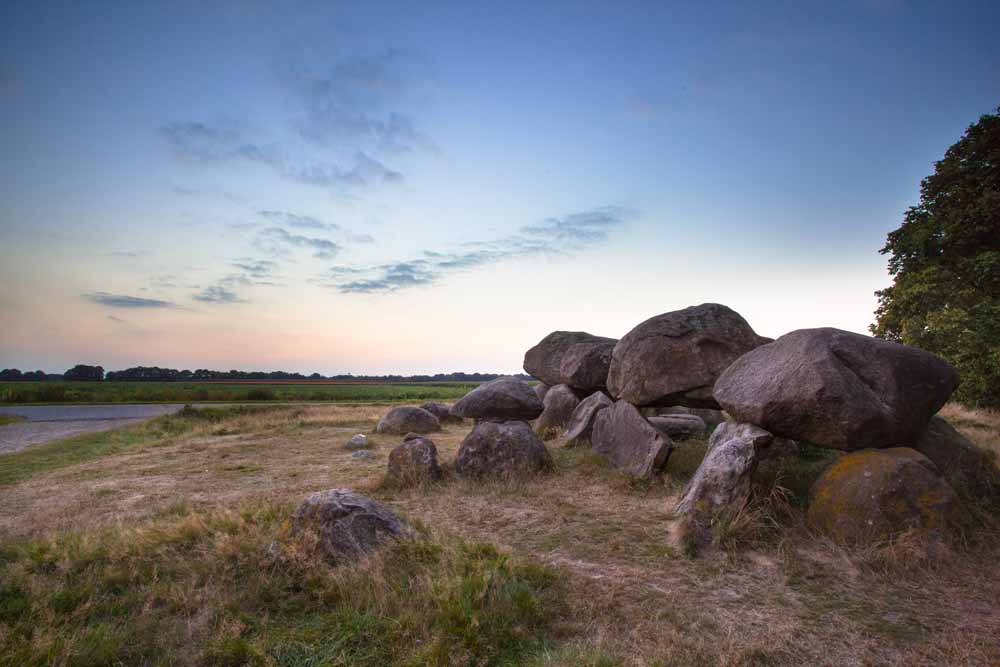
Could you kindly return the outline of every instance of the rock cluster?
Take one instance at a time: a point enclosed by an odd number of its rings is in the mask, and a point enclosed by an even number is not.
[[[883,537],[897,530],[948,525],[955,504],[947,481],[966,484],[985,469],[993,480],[997,471],[986,455],[935,415],[959,384],[955,370],[940,358],[915,348],[831,328],[796,330],[775,340],[759,336],[738,313],[720,304],[709,303],[661,314],[641,323],[617,341],[581,332],[553,331],[525,354],[524,370],[542,382],[535,390],[545,399],[538,429],[543,435],[562,427],[562,446],[589,445],[618,470],[645,479],[661,471],[676,440],[711,436],[708,451],[674,510],[679,515],[709,523],[721,512],[739,510],[748,498],[752,473],[763,456],[798,457],[800,442],[850,452],[858,450],[862,466],[847,456],[815,484],[811,523],[839,539],[864,532],[865,507],[880,518],[871,518],[883,528],[871,532]],[[888,506],[897,479],[905,479],[923,513],[892,515]]]

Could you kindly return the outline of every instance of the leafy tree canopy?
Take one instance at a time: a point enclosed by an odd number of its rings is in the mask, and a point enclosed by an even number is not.
[[[1000,407],[1000,107],[995,113],[982,116],[936,163],[934,173],[922,181],[919,204],[908,209],[901,226],[890,233],[881,253],[889,255],[889,273],[895,278],[892,285],[876,293],[879,301],[871,331],[877,336],[922,348],[942,356],[960,371],[962,383],[955,397],[966,404],[988,407]]]

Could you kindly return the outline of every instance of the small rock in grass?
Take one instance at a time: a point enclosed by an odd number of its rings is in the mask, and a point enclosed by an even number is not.
[[[366,449],[368,446],[368,438],[363,434],[356,434],[348,440],[345,446],[348,450],[353,450]]]

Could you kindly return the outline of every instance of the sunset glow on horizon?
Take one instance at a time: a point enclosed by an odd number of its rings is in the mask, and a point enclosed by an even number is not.
[[[232,2],[11,4],[0,11],[0,248],[0,366],[59,373],[75,363],[98,364],[109,370],[139,365],[358,374],[520,371],[523,352],[552,330],[580,330],[618,338],[652,315],[705,302],[720,302],[739,312],[760,335],[775,337],[794,329],[826,325],[866,333],[876,304],[874,293],[891,282],[879,249],[919,195],[919,182],[972,121],[997,106],[1000,89],[999,5],[890,2],[780,3],[769,7],[642,4],[506,3],[491,10],[459,2],[412,8],[390,4]]]

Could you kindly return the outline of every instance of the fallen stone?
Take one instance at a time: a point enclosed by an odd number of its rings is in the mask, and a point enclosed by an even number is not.
[[[351,456],[355,459],[366,460],[373,460],[377,457],[374,453],[368,450],[359,450],[352,452]]]
[[[525,372],[549,386],[564,384],[589,392],[604,389],[606,385],[611,353],[617,341],[615,339],[596,336],[585,332],[555,331],[545,337],[525,354],[523,365]]]
[[[552,387],[546,394],[543,403],[544,409],[535,426],[536,430],[543,439],[548,439],[556,436],[561,432],[569,421],[575,409],[581,402],[572,389],[568,385],[562,384]]]
[[[666,406],[677,405],[715,409],[719,407],[712,395],[712,387],[722,371],[743,354],[770,340],[758,336],[739,314],[723,305],[709,303],[659,315],[640,324],[622,338],[614,348],[608,376],[608,388],[612,396],[639,406]]]
[[[436,481],[441,478],[442,473],[438,463],[436,446],[430,439],[419,437],[406,441],[392,450],[388,458],[387,481],[391,484],[398,486],[410,486],[426,484]]]
[[[649,417],[648,421],[656,428],[674,440],[681,440],[704,436],[708,430],[705,423],[699,416],[687,414],[674,414]]]
[[[552,469],[552,459],[544,444],[525,421],[507,421],[503,422],[479,421],[463,441],[457,455],[455,469],[459,476],[469,478],[498,477],[507,479],[523,477]]]
[[[666,463],[673,446],[670,438],[655,428],[641,415],[636,407],[625,401],[619,401],[607,408],[599,411],[595,419],[591,439],[592,449],[606,457],[612,467],[636,478],[648,479],[661,470]]]
[[[420,408],[412,406],[401,406],[392,409],[380,419],[376,427],[376,432],[397,435],[402,435],[408,432],[425,433],[439,431],[441,427],[437,418],[429,412]]]
[[[705,408],[693,408],[681,406],[672,406],[665,408],[657,408],[654,416],[681,414],[685,414],[694,415],[702,419],[706,426],[707,431],[710,435],[718,425],[727,421],[725,413],[720,410]]]
[[[778,436],[825,447],[849,451],[871,447],[888,447],[913,444],[926,428],[930,419],[951,395],[958,382],[957,373],[947,362],[927,352],[910,347],[832,328],[798,330],[743,355],[720,376],[714,387],[714,396],[735,420],[757,424]]]
[[[478,386],[453,405],[451,412],[460,417],[489,420],[519,420],[530,421],[540,416],[544,409],[543,403],[539,399],[530,385],[518,378],[504,377]]]
[[[359,561],[388,539],[402,537],[410,532],[409,525],[388,509],[366,497],[346,489],[333,489],[310,495],[299,507],[290,519],[289,537],[296,537],[306,532],[315,533],[320,551],[327,560],[336,565],[354,563]]]
[[[904,532],[917,537],[939,537],[959,521],[959,501],[953,489],[945,482],[937,468],[927,457],[910,448],[896,447],[885,449],[867,449],[846,454],[833,463],[813,485],[807,518],[811,527],[842,543],[853,544],[880,544]]]
[[[574,410],[568,422],[560,444],[565,447],[572,447],[584,444],[590,445],[593,427],[597,414],[602,410],[613,405],[613,401],[601,391],[597,391],[580,402]]]

